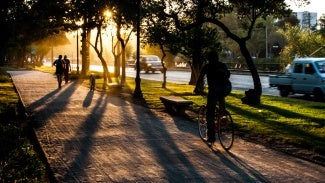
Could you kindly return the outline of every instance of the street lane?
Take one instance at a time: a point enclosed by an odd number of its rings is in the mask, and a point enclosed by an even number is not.
[[[232,84],[233,90],[244,91],[255,88],[254,87],[253,82],[251,75],[237,74],[232,73],[231,76],[230,80]],[[190,80],[191,73],[188,71],[177,71],[169,70],[171,71],[167,71],[167,82],[180,83],[188,83]],[[280,96],[278,90],[274,87],[269,87],[269,77],[267,76],[260,76],[260,78],[262,86],[262,94],[265,95]],[[163,81],[163,74],[158,72],[154,73],[149,73],[147,74],[142,71],[139,76],[143,79],[153,80],[158,81]],[[130,67],[126,68],[126,76],[130,77],[134,77],[136,76],[136,72],[134,68],[128,68]],[[103,71],[102,66],[98,65],[91,65],[89,70],[102,72]],[[71,64],[73,69],[76,70],[76,64]],[[113,72],[113,68],[109,68],[111,72],[112,70]],[[81,66],[80,69],[81,71]]]
[[[253,81],[251,75],[247,75],[231,74],[230,80],[232,84],[234,90],[245,91],[249,89],[253,89],[254,88]],[[187,71],[167,71],[167,82],[182,83],[188,83],[190,80],[191,73]],[[262,85],[262,89],[263,95],[266,95],[279,96],[279,91],[275,88],[270,88],[269,85],[269,77],[267,76],[260,76],[261,83]],[[141,71],[140,76],[141,78],[146,79],[159,81],[163,81],[163,74],[159,73],[155,73],[153,74],[151,73],[147,74]],[[132,68],[127,68],[126,73],[127,76],[131,77],[135,77],[136,73],[134,69]]]

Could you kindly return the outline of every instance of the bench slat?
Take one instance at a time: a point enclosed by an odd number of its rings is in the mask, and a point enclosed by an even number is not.
[[[189,100],[187,100],[177,96],[162,96],[161,95],[160,100],[165,101],[167,101],[173,103],[177,104],[175,103],[186,104],[192,104],[193,102]]]
[[[185,108],[192,104],[193,102],[189,100],[187,100],[177,96],[161,96],[160,99],[163,103],[168,111],[173,112],[179,114],[183,114],[185,112]]]

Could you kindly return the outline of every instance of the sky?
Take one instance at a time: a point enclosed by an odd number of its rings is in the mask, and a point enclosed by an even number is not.
[[[299,7],[297,6],[289,0],[286,0],[287,4],[289,4],[290,5],[292,10],[295,12],[309,11],[310,12],[317,12],[317,16],[318,18],[323,14],[325,14],[325,7],[324,9],[325,1],[323,0],[310,0],[311,3],[307,6]]]

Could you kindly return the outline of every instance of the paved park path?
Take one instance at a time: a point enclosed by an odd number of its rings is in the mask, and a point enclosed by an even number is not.
[[[215,151],[209,148],[198,137],[195,123],[181,117],[169,115],[163,111],[151,110],[147,108],[127,102],[123,99],[99,92],[90,92],[88,88],[80,85],[76,82],[70,82],[58,90],[55,75],[36,71],[9,71],[24,105],[29,113],[31,122],[35,125],[35,133],[57,182],[207,182],[325,182],[325,167],[275,151],[260,145],[242,140],[237,138],[233,147],[230,152],[223,151],[219,144],[215,144]]]

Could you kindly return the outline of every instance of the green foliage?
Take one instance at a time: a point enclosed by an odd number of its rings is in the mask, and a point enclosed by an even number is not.
[[[20,66],[24,66],[24,62],[27,55],[31,54],[27,47],[34,42],[42,39],[46,37],[60,32],[60,30],[63,30],[65,16],[65,12],[68,12],[66,8],[67,3],[63,0],[59,0],[47,1],[43,0],[31,1],[21,1],[3,0],[0,5],[7,5],[3,7],[1,14],[0,26],[6,28],[2,32],[0,43],[0,56],[2,59],[5,57],[9,58],[15,61]],[[38,50],[33,48],[33,52]]]
[[[321,14],[323,15],[319,18],[319,22],[318,23],[320,27],[319,33],[324,37],[325,37],[325,14]]]
[[[175,27],[182,31],[186,30],[190,30],[194,28],[201,28],[202,25],[209,24],[219,27],[229,38],[236,42],[240,49],[242,55],[245,59],[248,66],[252,74],[255,88],[254,89],[257,94],[256,96],[258,99],[262,91],[262,89],[257,70],[254,64],[250,53],[247,46],[247,41],[251,39],[253,30],[259,18],[263,17],[264,18],[270,15],[275,17],[279,17],[287,15],[291,12],[288,8],[284,0],[263,1],[257,0],[242,0],[220,1],[198,1],[190,0],[185,3],[179,0],[168,1],[164,1],[160,1],[163,7],[162,11],[166,12],[168,18],[172,18],[175,23]],[[201,46],[202,42],[199,33],[196,33],[196,39],[190,43],[194,43],[196,49],[192,52],[193,56],[192,61],[192,75],[190,83],[194,84],[196,81],[198,73],[202,65],[203,55],[201,51],[204,47]],[[240,22],[245,32],[244,37],[236,32],[238,30],[232,30],[230,26],[221,20],[221,18],[230,13],[236,13],[237,22]]]
[[[26,138],[22,130],[16,127],[12,126],[6,126],[0,125],[0,139],[1,149],[0,153],[1,157],[0,162],[0,182],[39,182],[44,179],[45,175],[45,168],[36,153],[34,152],[33,147],[30,143]]]
[[[15,117],[16,112],[17,108],[18,97],[15,91],[11,82],[11,80],[7,73],[4,70],[0,69],[0,116],[1,120],[3,123],[7,122],[9,118],[11,118]]]
[[[0,83],[6,83],[11,81],[10,77],[6,74],[0,74]],[[1,73],[1,69],[0,71]]]
[[[301,28],[297,26],[292,26],[288,25],[287,24],[286,29],[280,29],[278,32],[283,35],[286,40],[289,44],[284,48],[280,54],[280,59],[281,59],[283,63],[288,64],[286,63],[291,63],[294,57],[304,57],[308,56],[318,49],[324,45],[325,40],[323,36],[316,31],[313,31],[313,32],[306,28]],[[324,57],[325,55],[325,51],[324,49],[312,56],[315,57]]]
[[[15,91],[10,79],[7,74],[4,70],[0,69],[0,78],[5,78],[0,80],[0,119],[1,117],[0,127],[0,182],[44,182],[45,178],[45,167],[42,162],[38,156],[35,152],[33,147],[26,136],[22,128],[19,127],[20,125],[19,121],[16,115],[19,105],[18,106],[19,101],[17,93]]]

